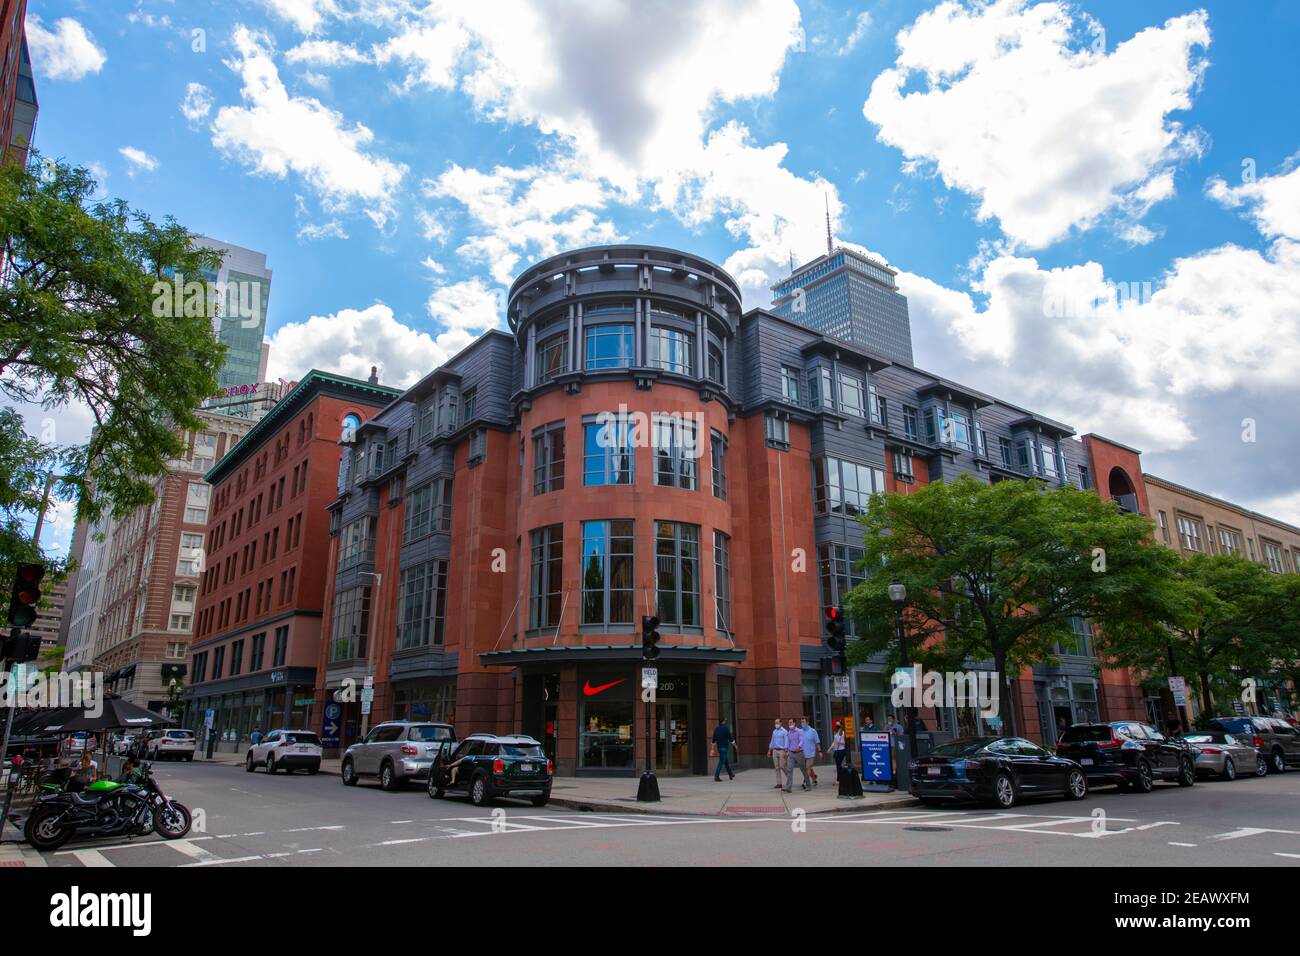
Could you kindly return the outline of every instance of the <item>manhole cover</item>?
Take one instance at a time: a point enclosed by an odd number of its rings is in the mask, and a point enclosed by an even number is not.
[[[917,832],[951,832],[952,828],[939,826],[922,825],[924,826],[907,826],[902,829]]]

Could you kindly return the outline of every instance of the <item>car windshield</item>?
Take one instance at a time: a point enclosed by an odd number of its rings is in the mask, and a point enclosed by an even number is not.
[[[418,742],[439,742],[453,739],[451,728],[445,726],[427,725],[425,726],[414,726],[410,728],[409,739]]]
[[[1225,734],[1221,733],[1205,733],[1201,734],[1189,735],[1184,738],[1187,742],[1195,744],[1228,742]]]
[[[934,748],[931,752],[930,756],[949,757],[966,756],[975,753],[998,739],[991,737],[981,737],[979,738],[966,738],[954,740]]]
[[[176,730],[172,731],[168,731],[166,736],[173,739],[180,739],[187,740],[193,738],[194,734],[190,731],[180,730]]]
[[[502,744],[500,748],[501,755],[505,757],[530,758],[542,758],[543,754],[540,745],[506,744]]]
[[[1255,731],[1255,726],[1250,721],[1249,717],[1216,717],[1214,720],[1214,726],[1222,728],[1232,734],[1253,734]]]
[[[295,733],[291,734],[285,734],[284,738],[287,743],[294,744],[306,744],[319,745],[319,739],[317,735],[313,733]]]
[[[1111,727],[1105,725],[1081,725],[1068,728],[1060,738],[1063,743],[1080,742],[1106,742],[1112,739]]]

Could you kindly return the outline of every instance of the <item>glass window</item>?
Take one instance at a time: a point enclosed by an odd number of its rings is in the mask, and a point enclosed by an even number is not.
[[[789,449],[789,423],[786,419],[777,417],[776,415],[767,414],[764,423],[766,444],[781,449]]]
[[[675,329],[656,326],[652,326],[649,339],[649,353],[648,365],[688,376],[694,374],[694,358],[695,338],[693,334]]]
[[[556,524],[533,531],[531,535],[530,622],[531,629],[559,627],[563,600],[563,526]]]
[[[373,558],[373,544],[372,540],[374,517],[362,517],[348,524],[341,533],[339,548],[339,569],[343,570],[353,566],[368,558]]]
[[[634,565],[634,524],[631,520],[585,521],[583,525],[582,579],[583,597],[582,623],[586,625],[605,624],[632,624],[635,604],[633,569]]]
[[[408,542],[424,537],[433,532],[449,532],[451,527],[451,510],[452,478],[434,480],[412,491],[407,497],[404,518],[403,541]]]
[[[814,500],[816,513],[821,514],[833,513],[854,516],[865,512],[871,495],[886,490],[883,468],[829,457],[813,459]]]
[[[903,405],[902,410],[904,435],[909,439],[915,441],[919,441],[919,412],[917,408],[909,405]]]
[[[713,382],[720,384],[724,384],[724,361],[721,347],[709,341],[706,346],[706,377]]]
[[[787,401],[793,404],[799,404],[801,400],[801,373],[798,368],[782,365],[781,370],[782,397]]]
[[[1234,530],[1226,528],[1220,525],[1218,531],[1220,550],[1222,554],[1240,554],[1242,550],[1240,534]],[[1166,542],[1169,542],[1168,529],[1164,517],[1164,512],[1160,512],[1161,526]]]
[[[731,599],[731,540],[729,536],[715,529],[713,536],[715,597],[716,601],[716,628],[721,631],[732,631]]]
[[[634,765],[632,734],[634,704],[630,701],[609,700],[599,698],[590,700],[580,696],[579,743],[579,765],[585,768],[626,768]],[[620,679],[621,674],[590,678],[591,684]]]
[[[860,417],[865,417],[865,408],[863,382],[857,376],[841,372],[839,378],[840,411],[844,414]]]
[[[865,549],[839,544],[823,544],[818,547],[819,575],[820,592],[823,608],[843,606],[851,589],[866,579],[863,564],[865,557]],[[852,618],[846,618],[846,632],[856,634]]]
[[[633,483],[634,454],[632,445],[633,427],[628,420],[609,416],[602,416],[599,422],[584,424],[583,473],[583,484],[589,486]]]
[[[658,615],[663,624],[686,626],[700,626],[699,601],[700,590],[699,573],[699,526],[673,522],[656,522],[656,583]]]
[[[1260,541],[1266,564],[1272,572],[1280,574],[1285,571],[1285,567],[1281,545],[1261,539]]]
[[[446,601],[447,561],[437,560],[401,571],[398,598],[397,648],[401,650],[443,644]]]
[[[699,451],[697,426],[695,422],[677,415],[656,415],[653,420],[655,463],[655,484],[691,490],[697,489],[697,460]]]
[[[1192,519],[1182,516],[1177,516],[1176,521],[1182,547],[1186,550],[1196,552],[1202,552],[1200,527],[1199,523]]]
[[[585,369],[590,370],[631,367],[634,356],[634,327],[631,323],[593,326],[585,328]]]
[[[536,384],[543,384],[568,370],[568,336],[566,331],[546,338],[536,345]]]
[[[533,434],[534,476],[533,491],[535,495],[561,490],[564,486],[565,458],[565,433],[563,423],[553,423]]]
[[[719,432],[711,431],[711,464],[712,492],[714,496],[724,500],[727,498],[727,474],[726,467],[727,445],[726,439]]]
[[[357,659],[365,656],[370,623],[370,590],[368,586],[349,589],[338,594],[335,601],[329,656],[331,662]],[[287,627],[276,631],[276,646],[274,666],[282,666],[281,630],[287,644]]]

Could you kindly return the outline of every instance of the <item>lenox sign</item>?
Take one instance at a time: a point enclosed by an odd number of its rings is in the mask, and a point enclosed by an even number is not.
[[[212,399],[219,399],[251,395],[255,395],[258,391],[260,383],[253,383],[221,388],[218,392],[211,396]]]

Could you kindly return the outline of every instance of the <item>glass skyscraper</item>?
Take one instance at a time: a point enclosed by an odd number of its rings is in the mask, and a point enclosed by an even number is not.
[[[836,247],[831,252],[795,269],[790,277],[774,286],[771,311],[827,335],[842,339],[908,365],[914,365],[907,299],[896,289],[896,271],[877,261],[845,247]]]
[[[223,252],[223,262],[218,270],[205,272],[202,277],[217,287],[220,297],[219,313],[213,322],[218,339],[228,346],[225,363],[219,373],[218,384],[222,389],[262,382],[265,378],[265,359],[263,346],[272,273],[266,266],[265,254],[201,235],[196,241],[198,245]]]

